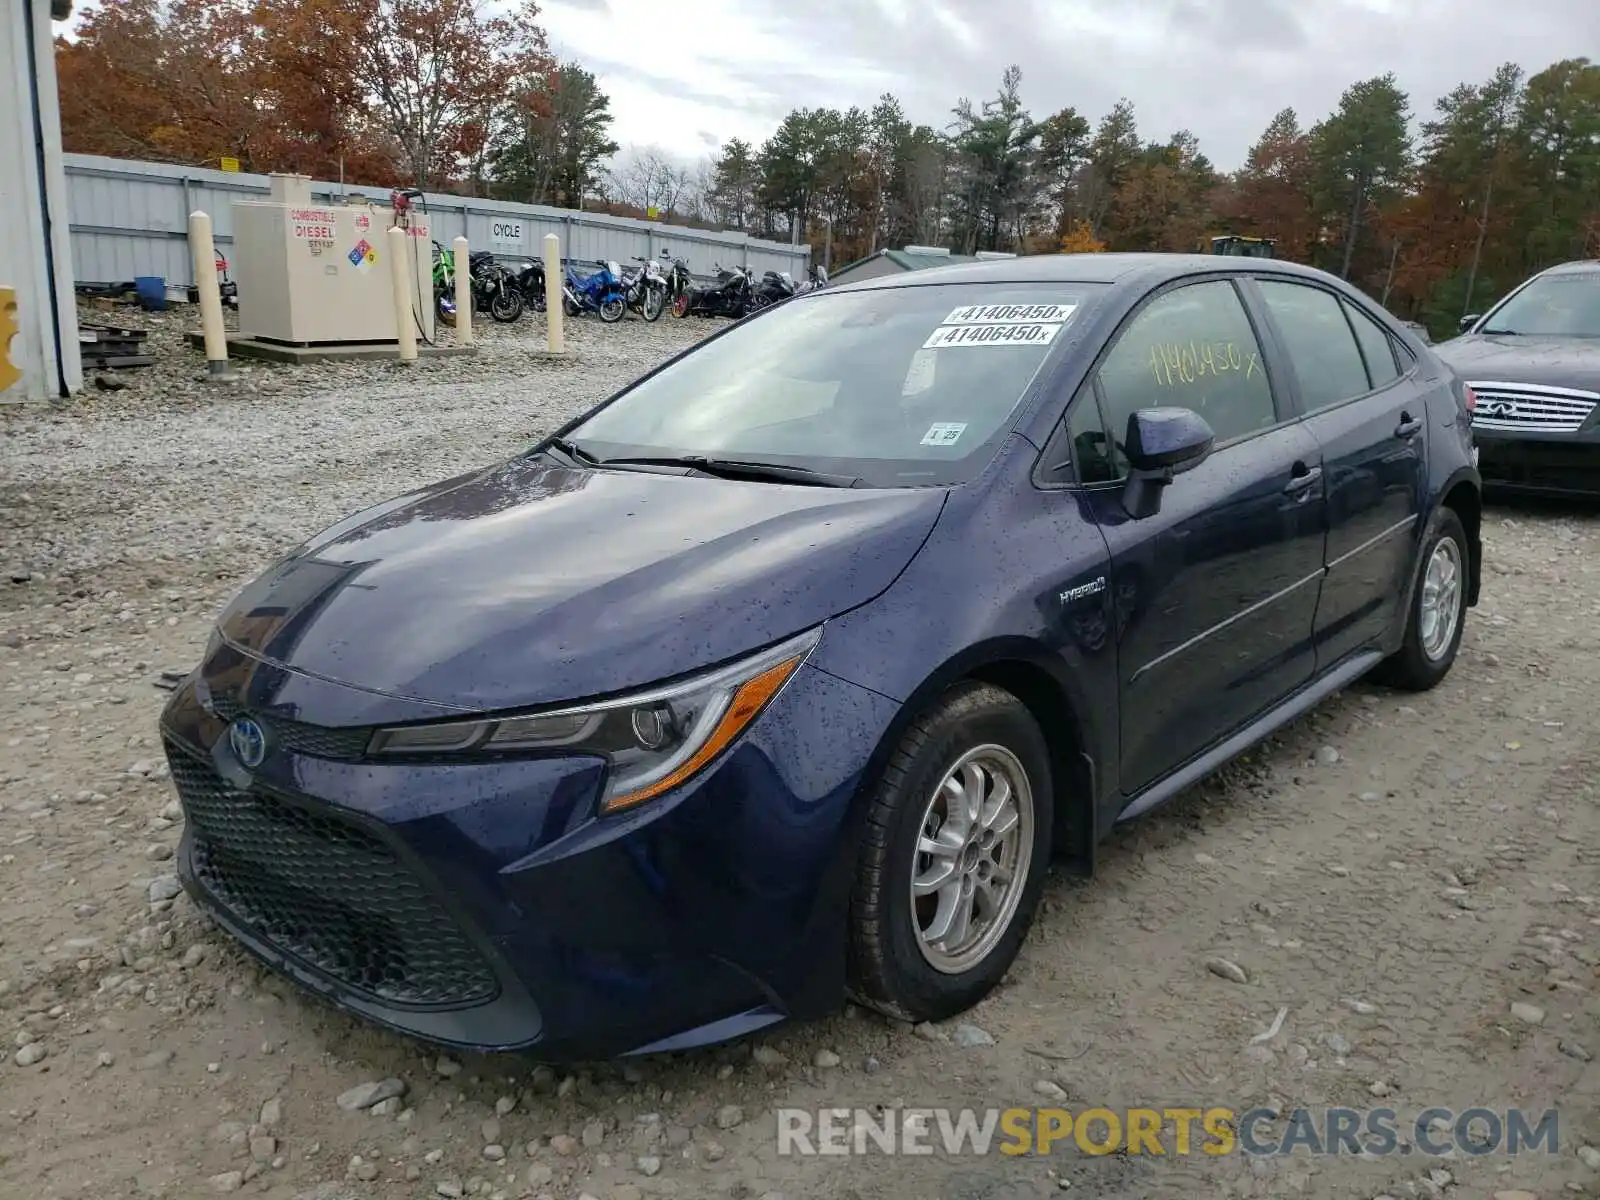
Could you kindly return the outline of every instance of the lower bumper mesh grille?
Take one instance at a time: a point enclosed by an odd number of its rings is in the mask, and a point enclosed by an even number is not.
[[[380,838],[338,815],[300,807],[263,790],[239,791],[222,778],[211,764],[169,741],[166,748],[172,775],[187,815],[193,842],[192,865],[200,884],[253,934],[345,986],[387,1004],[418,1007],[463,1007],[491,1000],[499,990],[494,972],[433,895]]]

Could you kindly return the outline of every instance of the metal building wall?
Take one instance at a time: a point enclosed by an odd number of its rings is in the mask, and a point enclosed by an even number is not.
[[[232,201],[264,198],[269,190],[268,176],[78,155],[66,155],[66,172],[74,277],[81,283],[116,283],[144,275],[161,276],[179,287],[193,283],[186,240],[187,216],[197,208],[211,214],[217,246],[225,256],[232,239]],[[712,275],[715,266],[751,265],[758,277],[766,270],[789,271],[797,280],[804,277],[810,247],[766,241],[731,232],[718,233],[594,213],[430,193],[424,200],[432,237],[445,245],[465,233],[473,249],[488,249],[505,258],[542,256],[542,236],[553,231],[560,237],[564,256],[580,263],[611,259],[627,266],[635,256],[683,256],[695,275]],[[335,202],[339,196],[371,199],[387,210],[388,190],[312,181],[313,200]]]
[[[80,389],[82,376],[67,227],[67,192],[63,176],[50,0],[9,0],[0,6],[0,284],[15,290],[17,335],[10,345],[10,359],[22,369],[22,380],[0,395],[3,400],[64,398]]]

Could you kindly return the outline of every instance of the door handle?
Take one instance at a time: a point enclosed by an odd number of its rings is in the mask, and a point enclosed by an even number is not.
[[[1302,462],[1296,462],[1292,469],[1290,481],[1284,486],[1283,491],[1287,494],[1303,493],[1321,479],[1323,468],[1319,465],[1309,467]]]
[[[1402,411],[1400,424],[1395,428],[1394,437],[1401,439],[1410,439],[1420,432],[1423,426],[1422,419],[1413,419],[1408,411]]]

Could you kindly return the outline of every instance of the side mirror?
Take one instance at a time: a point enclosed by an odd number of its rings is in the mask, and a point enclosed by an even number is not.
[[[1468,332],[1481,318],[1482,314],[1470,314],[1461,318],[1459,324],[1459,328],[1462,333]]]
[[[1199,414],[1190,409],[1172,407],[1135,410],[1129,415],[1124,448],[1131,470],[1125,486],[1123,504],[1130,517],[1137,520],[1155,515],[1160,509],[1162,490],[1179,474],[1197,467],[1211,452],[1215,438],[1213,430]]]

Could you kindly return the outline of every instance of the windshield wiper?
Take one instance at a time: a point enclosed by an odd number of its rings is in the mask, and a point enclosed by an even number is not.
[[[752,460],[729,459],[696,455],[678,456],[630,456],[605,459],[596,464],[602,467],[656,466],[683,467],[726,478],[798,483],[815,486],[849,488],[859,482],[859,477],[821,472],[806,467]]]
[[[581,447],[576,443],[561,437],[552,437],[545,442],[548,449],[555,449],[568,458],[583,465],[593,466],[599,464],[600,460],[595,456]]]
[[[1519,331],[1509,329],[1491,328],[1486,328],[1478,331],[1479,335],[1521,336]]]

